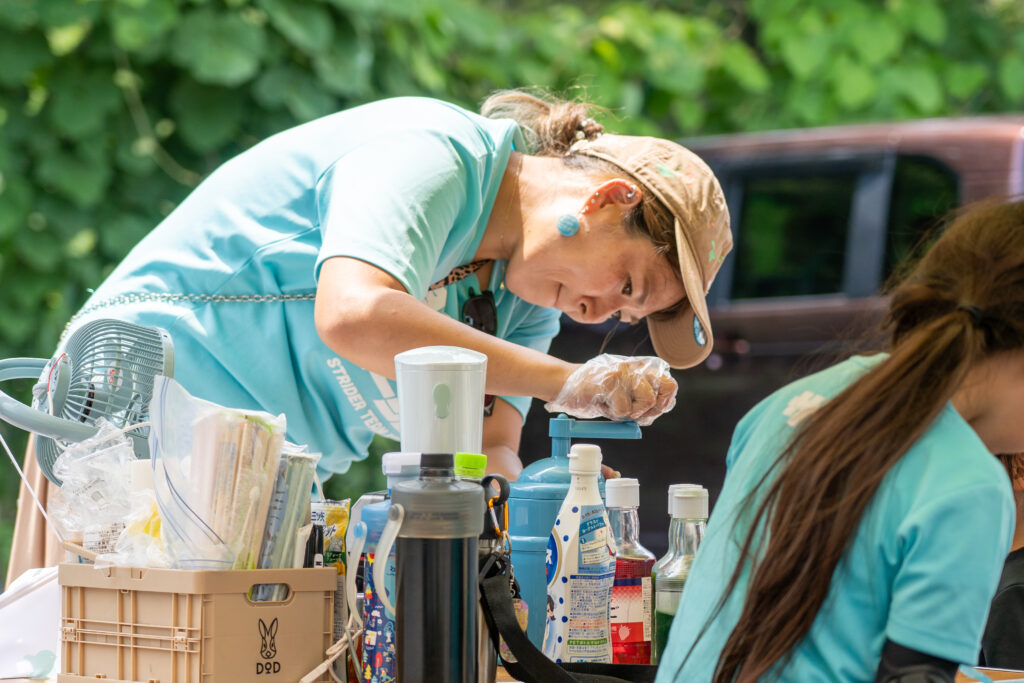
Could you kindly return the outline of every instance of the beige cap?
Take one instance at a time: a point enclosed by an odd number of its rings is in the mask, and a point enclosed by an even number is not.
[[[711,169],[691,151],[674,142],[658,138],[606,135],[574,144],[572,151],[605,160],[620,168],[660,201],[675,216],[674,239],[687,300],[672,318],[659,320],[648,318],[648,326],[656,353],[673,367],[684,368],[697,365],[707,357],[713,345],[713,337],[705,297],[722,262],[732,247],[729,216],[723,192]]]

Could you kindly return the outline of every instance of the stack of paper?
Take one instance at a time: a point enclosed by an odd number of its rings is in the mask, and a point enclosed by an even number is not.
[[[293,566],[297,530],[310,522],[310,503],[316,465],[320,454],[298,453],[290,452],[282,455],[261,548],[259,568],[287,568]]]
[[[194,425],[191,479],[199,492],[199,500],[207,503],[205,519],[212,530],[230,549],[234,558],[232,569],[251,569],[259,567],[259,554],[279,466],[284,435],[279,426],[242,412],[219,410],[208,412],[197,419]]]

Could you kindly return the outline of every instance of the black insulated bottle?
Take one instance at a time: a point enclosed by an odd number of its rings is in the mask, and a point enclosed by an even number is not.
[[[422,454],[419,480],[401,482],[392,489],[392,505],[402,505],[404,517],[396,542],[396,652],[397,680],[401,683],[477,683],[478,536],[482,533],[485,507],[484,491],[479,483],[456,480],[452,454]]]

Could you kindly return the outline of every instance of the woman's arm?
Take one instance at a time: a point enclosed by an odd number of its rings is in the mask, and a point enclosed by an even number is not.
[[[524,467],[518,455],[523,419],[518,410],[501,398],[496,398],[492,414],[484,418],[483,429],[482,451],[488,456],[487,473],[503,474],[510,482],[516,480]]]
[[[486,391],[491,394],[532,396],[547,401],[555,399],[570,373],[578,366],[478,331],[433,310],[408,294],[399,281],[383,270],[363,261],[346,257],[335,257],[325,261],[320,271],[315,308],[315,322],[319,336],[332,350],[366,369],[394,379],[394,355],[409,349],[433,345],[453,345],[478,351],[488,356]]]

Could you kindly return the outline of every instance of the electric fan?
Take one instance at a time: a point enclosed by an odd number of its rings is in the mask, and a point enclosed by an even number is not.
[[[61,450],[61,443],[82,441],[97,433],[97,420],[104,418],[121,429],[147,420],[156,375],[173,376],[173,345],[169,334],[160,328],[148,327],[113,319],[98,319],[82,326],[69,337],[63,349],[52,359],[17,358],[0,360],[0,381],[39,378],[33,389],[33,403],[30,407],[0,391],[0,418],[19,428],[35,433],[35,454],[41,470],[50,481],[60,485],[53,472],[53,464]],[[137,457],[148,458],[148,428],[128,431]]]

